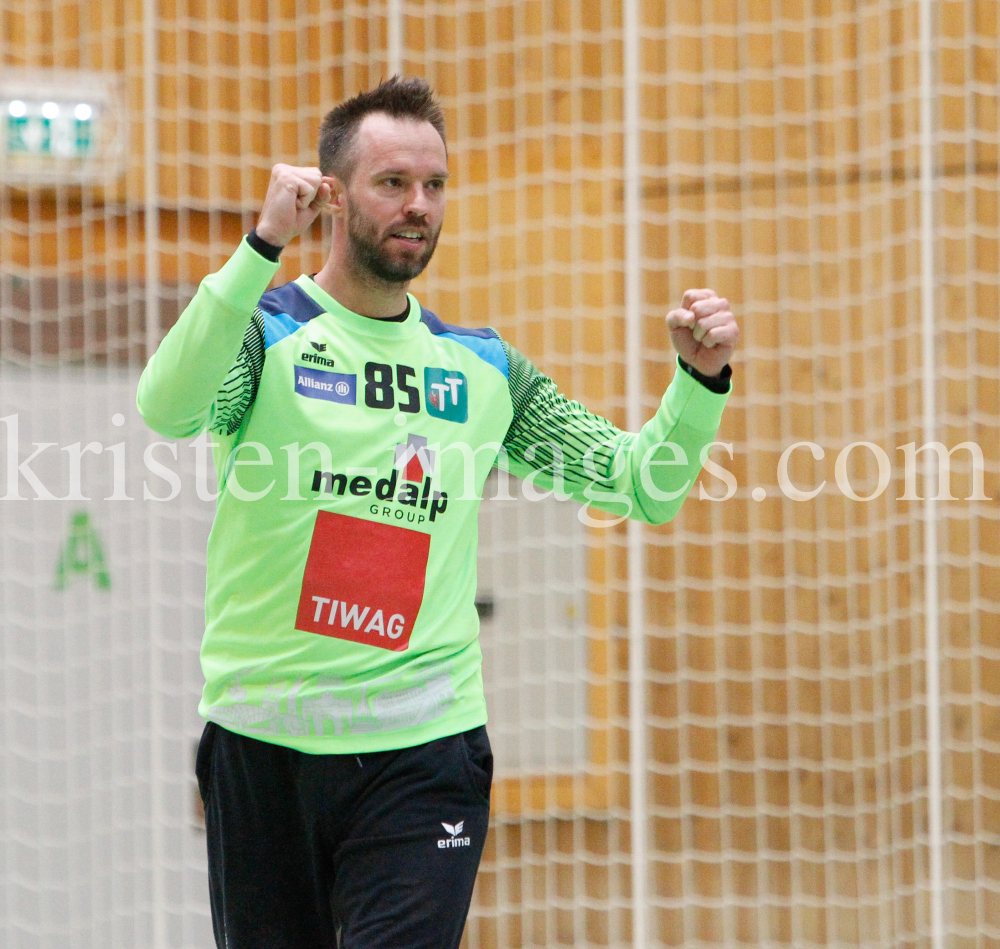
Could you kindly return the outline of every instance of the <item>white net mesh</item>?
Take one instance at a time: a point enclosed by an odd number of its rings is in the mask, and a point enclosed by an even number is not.
[[[869,441],[887,451],[919,436],[919,322],[918,89],[893,78],[916,71],[915,5],[854,8],[808,5],[775,21],[771,12],[707,6],[685,20],[679,4],[659,26],[666,71],[644,75],[649,86],[666,86],[665,103],[647,111],[648,253],[650,319],[687,285],[719,286],[739,298],[745,329],[745,364],[720,439],[733,443],[731,468],[741,488],[726,503],[689,503],[671,529],[657,536],[652,574],[652,804],[658,934],[667,945],[907,945],[927,937],[924,762],[920,591],[922,576],[918,506],[895,502],[898,473],[885,494],[866,503],[845,496],[844,485],[864,498],[875,494],[878,472],[869,449],[851,451],[844,481],[835,480],[834,456],[852,442]],[[782,453],[799,441],[818,443],[828,454],[820,464],[805,446],[790,457],[790,481],[808,491],[826,481],[813,500],[791,500],[776,478]]]
[[[973,441],[983,454],[984,495],[966,501],[976,486],[969,450],[953,456],[952,496],[938,503],[938,551],[927,551],[901,445],[922,445],[918,2],[646,2],[639,4],[643,378],[625,378],[624,57],[622,5],[614,1],[393,3],[237,0],[206,5],[0,0],[0,943],[9,947],[208,946],[212,941],[193,773],[205,541],[213,510],[205,442],[150,448],[133,392],[148,346],[251,226],[274,161],[312,164],[317,126],[326,109],[387,74],[390,36],[399,36],[404,71],[427,76],[446,107],[452,179],[449,218],[420,299],[446,321],[496,327],[572,395],[621,424],[637,390],[648,415],[673,372],[662,316],[688,287],[712,286],[730,298],[744,328],[733,393],[713,459],[733,476],[736,492],[700,497],[698,486],[674,524],[645,531],[648,913],[651,946],[931,946],[928,755],[940,754],[943,774],[946,945],[1000,945],[1000,304],[997,162],[1000,10],[995,2],[935,3],[937,437],[947,448]],[[629,946],[633,937],[628,775],[628,615],[625,527],[584,528],[575,505],[488,501],[481,516],[480,614],[496,756],[494,818],[467,932],[470,947]],[[928,748],[925,712],[925,558],[939,557],[943,749]],[[278,283],[322,265],[322,224],[284,253]],[[718,471],[702,476],[705,496],[730,492]]]
[[[943,863],[947,882],[945,913],[955,946],[996,946],[1000,940],[1000,866],[996,861],[999,793],[997,725],[1000,709],[998,592],[1000,588],[1000,532],[997,528],[1000,381],[997,320],[1000,271],[997,206],[998,148],[1000,144],[996,92],[999,77],[996,5],[948,4],[942,12],[939,46],[940,104],[940,185],[938,239],[941,313],[961,313],[960,320],[942,319],[939,337],[939,437],[948,447],[969,440],[981,446],[985,461],[985,492],[993,501],[941,503],[944,525],[941,557],[944,769],[946,846]],[[952,495],[967,497],[968,462],[962,457],[964,477],[956,477]]]

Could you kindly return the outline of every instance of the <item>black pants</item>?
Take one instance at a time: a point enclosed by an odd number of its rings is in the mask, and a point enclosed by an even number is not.
[[[484,727],[408,749],[353,755],[310,755],[240,735],[209,722],[200,742],[196,769],[206,817],[211,905],[218,949],[446,949],[459,946],[488,825],[492,756]]]

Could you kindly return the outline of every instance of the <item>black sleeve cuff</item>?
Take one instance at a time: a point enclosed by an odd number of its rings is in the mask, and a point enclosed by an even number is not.
[[[247,243],[253,250],[266,259],[272,262],[278,262],[283,247],[271,244],[258,236],[255,228],[246,236]]]
[[[685,362],[682,358],[678,357],[678,361],[682,369],[703,386],[716,394],[728,394],[731,388],[730,380],[732,375],[731,365],[726,364],[717,377],[706,376]]]

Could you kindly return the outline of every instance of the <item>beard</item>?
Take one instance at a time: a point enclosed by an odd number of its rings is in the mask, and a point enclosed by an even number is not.
[[[427,233],[425,249],[416,257],[392,257],[385,246],[388,235],[384,237],[378,233],[377,226],[348,198],[347,213],[347,237],[351,256],[358,270],[386,283],[406,283],[421,274],[428,264],[434,252],[440,231],[440,227],[432,233]],[[426,224],[414,224],[422,233],[426,228]]]

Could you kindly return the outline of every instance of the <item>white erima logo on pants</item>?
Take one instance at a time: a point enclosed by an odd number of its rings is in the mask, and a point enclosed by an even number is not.
[[[442,849],[454,847],[462,847],[471,845],[471,839],[468,835],[464,837],[460,836],[464,827],[464,821],[460,821],[454,826],[444,822],[441,823],[445,830],[451,835],[450,838],[438,839],[437,844],[438,848]]]

